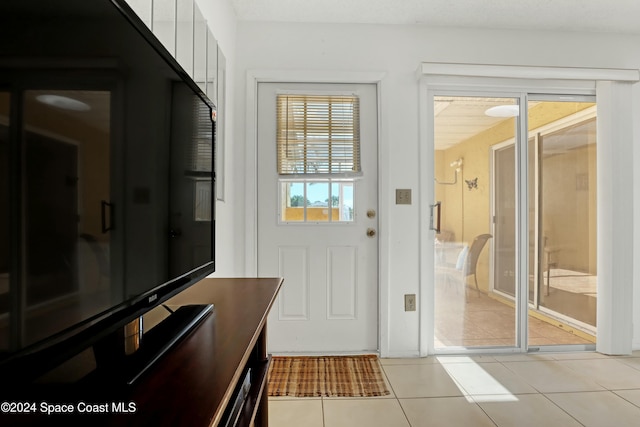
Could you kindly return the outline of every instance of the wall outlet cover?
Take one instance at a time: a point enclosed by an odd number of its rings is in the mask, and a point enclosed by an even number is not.
[[[414,294],[405,294],[405,311],[416,311],[416,295]]]

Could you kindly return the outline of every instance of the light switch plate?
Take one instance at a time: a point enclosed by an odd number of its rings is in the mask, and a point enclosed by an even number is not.
[[[411,189],[396,189],[396,204],[401,205],[399,204],[406,205],[411,205],[412,201],[411,198]]]

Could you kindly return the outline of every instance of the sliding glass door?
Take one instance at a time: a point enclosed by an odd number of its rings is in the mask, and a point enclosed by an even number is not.
[[[433,95],[434,166],[435,176],[432,221],[436,230],[434,244],[434,349],[438,352],[477,350],[489,348],[519,349],[578,344],[585,348],[595,343],[596,293],[596,177],[595,100],[582,97],[545,97],[522,93],[511,96],[483,96],[441,92]],[[529,252],[519,251],[520,243],[527,240]],[[526,189],[527,204],[521,202],[520,193]]]

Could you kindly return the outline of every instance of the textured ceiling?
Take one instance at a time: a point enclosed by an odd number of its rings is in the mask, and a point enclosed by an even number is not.
[[[532,1],[516,0],[335,0],[232,0],[238,19],[244,21],[311,22],[336,23],[413,24],[424,24],[434,26],[544,30],[589,31],[640,34],[640,0],[536,0]]]

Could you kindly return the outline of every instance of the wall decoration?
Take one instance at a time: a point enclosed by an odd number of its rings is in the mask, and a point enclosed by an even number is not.
[[[478,189],[478,185],[477,184],[478,179],[477,177],[471,180],[465,180],[469,190],[470,191],[473,189]]]

